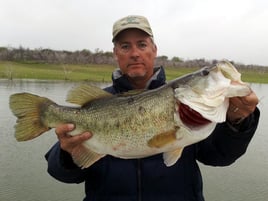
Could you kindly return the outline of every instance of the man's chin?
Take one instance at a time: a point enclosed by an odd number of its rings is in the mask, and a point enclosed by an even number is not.
[[[144,79],[142,78],[146,77],[146,73],[144,72],[130,72],[126,75],[129,75],[127,76],[133,79]]]

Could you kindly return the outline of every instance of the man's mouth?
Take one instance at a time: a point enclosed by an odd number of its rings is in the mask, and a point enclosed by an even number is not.
[[[130,65],[129,63],[127,67],[140,66],[144,64],[142,63],[131,63]]]

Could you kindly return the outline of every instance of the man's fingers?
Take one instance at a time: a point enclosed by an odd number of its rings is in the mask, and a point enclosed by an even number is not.
[[[58,125],[60,126],[56,127],[55,132],[59,140],[61,149],[62,149],[70,153],[71,153],[73,149],[77,146],[79,146],[86,140],[87,140],[92,137],[92,133],[88,132],[86,132],[72,136],[67,133],[70,133],[75,127],[75,125],[73,124],[64,124],[62,125]]]
[[[80,144],[86,140],[88,140],[91,136],[92,138],[92,134],[89,132],[84,132],[84,133],[73,136],[69,138],[68,139],[69,143],[78,144]]]
[[[244,118],[250,115],[255,109],[259,101],[255,93],[252,91],[249,95],[242,97],[236,97],[230,98],[230,102],[229,107],[227,114],[227,118],[231,121],[238,119]]]
[[[251,93],[247,96],[243,97],[240,97],[242,103],[246,105],[251,105],[249,106],[253,105],[256,106],[259,102],[259,100],[255,93],[253,92]]]
[[[71,131],[75,128],[74,124],[63,124],[61,125],[57,127],[56,127],[55,131],[59,139],[61,137],[66,137],[66,134]]]

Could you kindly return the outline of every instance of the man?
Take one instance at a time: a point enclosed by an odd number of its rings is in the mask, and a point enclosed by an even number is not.
[[[213,133],[206,139],[200,142],[185,148],[181,157],[176,164],[170,167],[166,167],[163,163],[162,154],[140,159],[131,159],[127,160],[106,156],[88,168],[82,170],[73,163],[71,156],[72,150],[77,146],[89,139],[95,133],[86,132],[76,136],[69,136],[67,133],[73,129],[74,125],[65,124],[55,129],[59,140],[46,155],[48,163],[48,172],[54,177],[62,182],[71,183],[76,183],[85,182],[85,188],[86,196],[84,201],[99,200],[155,201],[161,200],[166,201],[200,201],[204,200],[202,190],[202,179],[196,160],[208,165],[219,166],[225,166],[230,164],[244,154],[251,139],[257,127],[259,116],[259,111],[257,107],[258,99],[253,91],[252,93],[245,97],[237,97],[230,99],[230,105],[227,116],[227,121],[217,125]],[[141,16],[128,16],[115,22],[113,29],[114,54],[120,69],[113,73],[113,85],[105,89],[105,90],[114,94],[128,91],[134,89],[153,89],[165,84],[165,75],[162,67],[154,68],[154,61],[157,54],[157,47],[154,42],[151,28],[147,19]]]

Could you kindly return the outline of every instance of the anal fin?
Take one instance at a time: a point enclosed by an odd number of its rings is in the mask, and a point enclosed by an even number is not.
[[[93,164],[100,159],[106,155],[99,154],[92,151],[86,147],[82,145],[73,150],[72,155],[72,156],[74,163],[83,169],[89,167]]]

